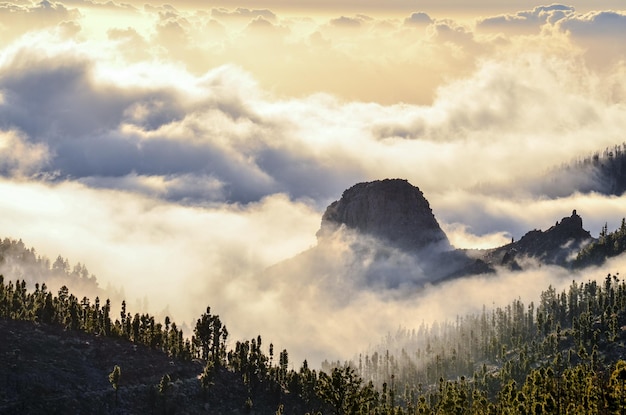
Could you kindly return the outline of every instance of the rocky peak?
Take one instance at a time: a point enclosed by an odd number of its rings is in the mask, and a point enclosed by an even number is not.
[[[542,249],[546,250],[551,247],[554,250],[575,244],[577,245],[591,238],[590,233],[583,229],[583,222],[581,218],[574,209],[570,217],[565,217],[559,222],[544,232],[539,232],[541,238],[531,237],[533,233],[531,232],[520,239],[520,244],[532,246],[535,250]],[[524,240],[529,238],[529,242]]]
[[[535,258],[546,264],[554,264],[562,266],[567,266],[573,254],[579,251],[582,246],[592,239],[590,233],[583,228],[583,222],[581,218],[574,209],[572,215],[564,218],[546,231],[534,230],[527,233],[518,241],[500,248],[495,249],[489,256],[493,256],[493,253],[500,255],[504,254],[503,263],[509,262],[516,256],[525,256]]]
[[[420,189],[410,184],[407,180],[397,179],[386,179],[371,182],[359,183],[343,192],[342,198],[328,206],[322,218],[321,229],[317,232],[318,239],[322,240],[343,225],[358,232],[372,236],[390,243],[395,246],[408,251],[420,250],[428,247],[435,246],[446,250],[451,249],[449,242],[434,216],[428,202],[424,197]]]
[[[570,217],[564,217],[561,221],[559,225],[558,221],[554,228],[554,229],[559,228],[561,232],[570,233],[574,236],[578,235],[582,230],[588,238],[589,233],[583,229],[583,223],[582,218],[578,215],[576,210],[574,209]]]

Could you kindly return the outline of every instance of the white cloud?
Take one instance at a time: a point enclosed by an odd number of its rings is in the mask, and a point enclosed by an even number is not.
[[[514,14],[508,14],[480,19],[477,23],[478,29],[487,31],[496,30],[508,33],[518,34],[539,33],[540,27],[547,23],[553,24],[560,20],[575,13],[574,7],[558,4],[553,4],[548,6],[536,6],[533,10],[525,11],[521,11]]]
[[[606,36],[610,37],[623,35],[626,31],[626,14],[615,11],[597,11],[579,15],[571,16],[559,22],[560,28],[569,32],[576,36],[604,37]]]
[[[22,135],[15,131],[0,131],[0,173],[4,175],[20,178],[29,176],[40,171],[45,165],[50,157],[47,146],[43,144],[33,144],[24,139]]]
[[[53,3],[46,0],[36,3],[31,2],[5,2],[0,4],[0,17],[3,21],[0,25],[0,45],[5,45],[10,41],[21,35],[31,31],[54,26],[62,22],[78,18],[81,15],[77,9],[68,9],[61,3]]]
[[[588,64],[598,70],[608,70],[609,74],[615,64],[622,65],[626,57],[626,47],[624,43],[616,40],[621,39],[626,35],[626,14],[622,12],[610,11],[597,11],[579,15],[573,15],[558,22],[556,26],[560,30],[564,31],[570,35],[572,39],[584,49]]]
[[[257,271],[306,249],[314,243],[314,233],[319,223],[318,213],[305,204],[291,201],[286,196],[277,194],[247,206],[223,205],[201,208],[185,207],[120,191],[96,190],[71,182],[50,185],[2,180],[0,186],[3,196],[0,209],[3,213],[0,223],[5,237],[22,238],[28,246],[35,246],[39,254],[54,258],[60,254],[74,262],[86,263],[102,286],[123,287],[130,305],[138,298],[149,297],[152,312],[159,312],[168,305],[175,319],[190,321],[209,305],[227,316],[224,321],[247,321],[246,316],[239,313],[242,303],[255,302],[255,292],[240,291]]]

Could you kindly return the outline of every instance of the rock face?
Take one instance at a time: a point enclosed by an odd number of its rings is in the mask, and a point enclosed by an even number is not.
[[[375,237],[401,249],[412,252],[418,251],[428,247],[435,247],[439,250],[450,250],[451,246],[446,235],[442,230],[434,216],[428,202],[418,188],[410,184],[407,180],[397,179],[387,179],[371,182],[359,183],[345,191],[340,200],[333,202],[326,210],[322,218],[321,229],[316,233],[321,242],[324,237],[330,235],[343,225],[358,232]]]
[[[494,264],[499,262],[503,265],[513,264],[514,268],[517,266],[514,261],[515,258],[524,256],[536,259],[545,264],[553,264],[563,266],[568,266],[572,256],[580,250],[583,245],[593,239],[588,231],[583,228],[583,220],[574,209],[571,216],[564,218],[546,231],[534,230],[527,233],[518,241],[495,249],[488,255]],[[492,260],[501,257],[501,259],[494,261]]]

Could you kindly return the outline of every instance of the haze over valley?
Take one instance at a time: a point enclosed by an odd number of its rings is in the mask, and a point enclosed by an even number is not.
[[[401,252],[389,251],[384,262],[374,255],[377,242],[350,232],[335,237],[323,264],[329,270],[341,270],[351,249],[361,246],[360,266],[389,277],[363,287],[358,271],[325,275],[315,266],[289,266],[320,252],[317,234],[328,206],[355,184],[399,177],[419,188],[453,249],[481,250],[507,245],[534,229],[546,231],[576,210],[592,237],[597,239],[604,225],[615,231],[625,215],[623,170],[592,169],[622,159],[626,132],[626,43],[626,13],[616,1],[559,4],[478,2],[473,11],[450,2],[416,5],[398,1],[382,9],[372,2],[358,6],[347,0],[326,6],[276,0],[262,8],[249,4],[183,2],[179,4],[21,1],[0,4],[0,236],[20,240],[53,261],[59,255],[86,265],[102,289],[124,296],[131,307],[191,324],[208,306],[228,319],[232,338],[251,338],[260,333],[277,347],[289,349],[292,363],[350,359],[399,327],[413,328],[519,298],[533,302],[549,284],[559,290],[570,285],[579,272],[558,265],[497,267],[491,273],[434,280],[432,272],[424,274]],[[608,273],[625,272],[623,254],[584,271],[584,279],[603,279]]]

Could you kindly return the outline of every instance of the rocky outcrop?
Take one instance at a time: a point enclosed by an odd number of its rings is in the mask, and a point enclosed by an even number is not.
[[[572,260],[584,245],[593,240],[589,232],[584,229],[582,219],[575,211],[545,231],[537,230],[530,231],[519,240],[500,247],[486,250],[466,249],[454,249],[438,223],[421,190],[402,179],[386,179],[356,184],[343,192],[342,197],[328,206],[322,218],[316,246],[267,270],[265,278],[274,281],[267,286],[273,286],[283,280],[285,276],[305,273],[308,277],[303,280],[304,285],[314,281],[338,296],[351,294],[353,288],[410,290],[422,286],[465,276],[493,273],[503,268],[515,271],[543,264],[557,265],[567,267],[572,266]]]
[[[568,266],[572,258],[581,248],[585,244],[593,239],[588,231],[583,228],[583,220],[574,209],[571,216],[564,218],[546,231],[534,230],[527,233],[518,241],[496,249],[487,255],[488,261],[496,265],[504,265],[515,269],[519,266],[516,260],[522,257],[533,258],[544,264],[553,264],[563,266]]]
[[[323,243],[323,239],[332,234],[343,225],[360,233],[377,238],[405,251],[414,252],[428,248],[436,248],[443,251],[452,249],[447,237],[436,220],[428,203],[420,189],[410,184],[407,180],[395,179],[387,179],[371,182],[360,183],[344,191],[342,198],[328,206],[322,218],[321,228],[317,234],[319,240]]]

